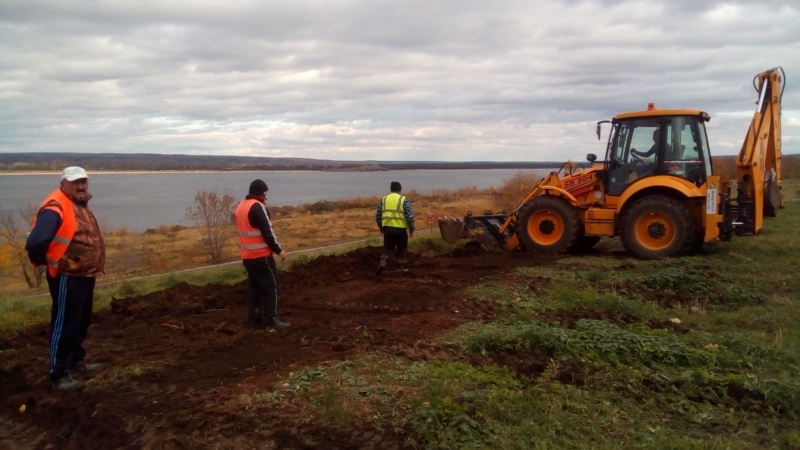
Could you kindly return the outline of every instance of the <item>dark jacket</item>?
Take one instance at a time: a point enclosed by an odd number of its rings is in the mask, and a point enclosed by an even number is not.
[[[265,241],[274,254],[279,254],[283,251],[279,243],[272,224],[270,214],[265,204],[255,196],[247,195],[246,199],[255,199],[259,201],[249,208],[248,219],[251,226],[260,230]]]
[[[104,272],[105,261],[105,246],[102,233],[93,214],[88,207],[88,201],[84,202],[72,201],[76,222],[76,230],[66,252],[59,262],[58,272],[65,275],[94,277]],[[62,223],[60,215],[52,209],[42,209],[37,215],[35,226],[27,238],[25,248],[32,263],[38,265],[43,265],[47,264],[46,255],[49,247]]]

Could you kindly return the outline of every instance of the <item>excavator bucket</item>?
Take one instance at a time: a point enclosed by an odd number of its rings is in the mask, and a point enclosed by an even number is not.
[[[470,237],[464,221],[462,218],[448,217],[444,218],[439,218],[438,223],[442,239],[449,243],[454,243],[461,239],[465,239]]]
[[[464,218],[447,217],[439,219],[439,227],[443,240],[450,243],[454,243],[461,239],[471,239],[477,242],[485,251],[492,251],[498,249],[502,244],[489,227],[497,229],[507,215],[496,215],[474,216],[469,215]]]

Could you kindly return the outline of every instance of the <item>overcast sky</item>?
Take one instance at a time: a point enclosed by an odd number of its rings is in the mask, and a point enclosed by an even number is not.
[[[202,0],[70,1],[0,0],[0,152],[117,152],[302,157],[339,160],[538,161],[584,160],[587,152],[603,154],[605,145],[595,136],[595,123],[621,112],[644,109],[649,101],[658,107],[703,109],[713,116],[708,126],[712,154],[737,154],[755,108],[754,74],[781,65],[787,74],[782,123],[784,153],[800,153],[800,1],[714,1],[684,0],[629,1],[343,0],[329,1]]]

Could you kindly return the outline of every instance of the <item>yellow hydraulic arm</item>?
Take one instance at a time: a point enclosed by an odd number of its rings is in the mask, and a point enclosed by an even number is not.
[[[737,160],[738,199],[745,217],[739,217],[748,225],[752,224],[752,234],[758,234],[762,227],[764,214],[775,216],[776,209],[785,207],[780,189],[781,173],[781,101],[783,89],[785,85],[785,74],[782,67],[777,67],[756,75],[753,81],[754,86],[758,94],[757,107]],[[752,209],[744,206],[752,200]]]

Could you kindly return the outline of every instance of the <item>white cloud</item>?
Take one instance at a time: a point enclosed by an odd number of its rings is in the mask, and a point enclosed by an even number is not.
[[[138,1],[70,2],[52,1],[11,1],[0,3],[0,152],[61,151],[231,154],[339,159],[428,160],[582,160],[587,152],[601,153],[604,145],[597,142],[593,123],[621,112],[642,109],[652,100],[661,108],[696,108],[710,112],[709,136],[714,154],[736,154],[747,129],[756,96],[750,84],[754,74],[781,64],[789,77],[784,97],[783,152],[800,153],[800,89],[800,38],[795,28],[800,21],[799,7],[778,0],[697,2],[693,0],[508,2],[458,1],[292,1]]]

